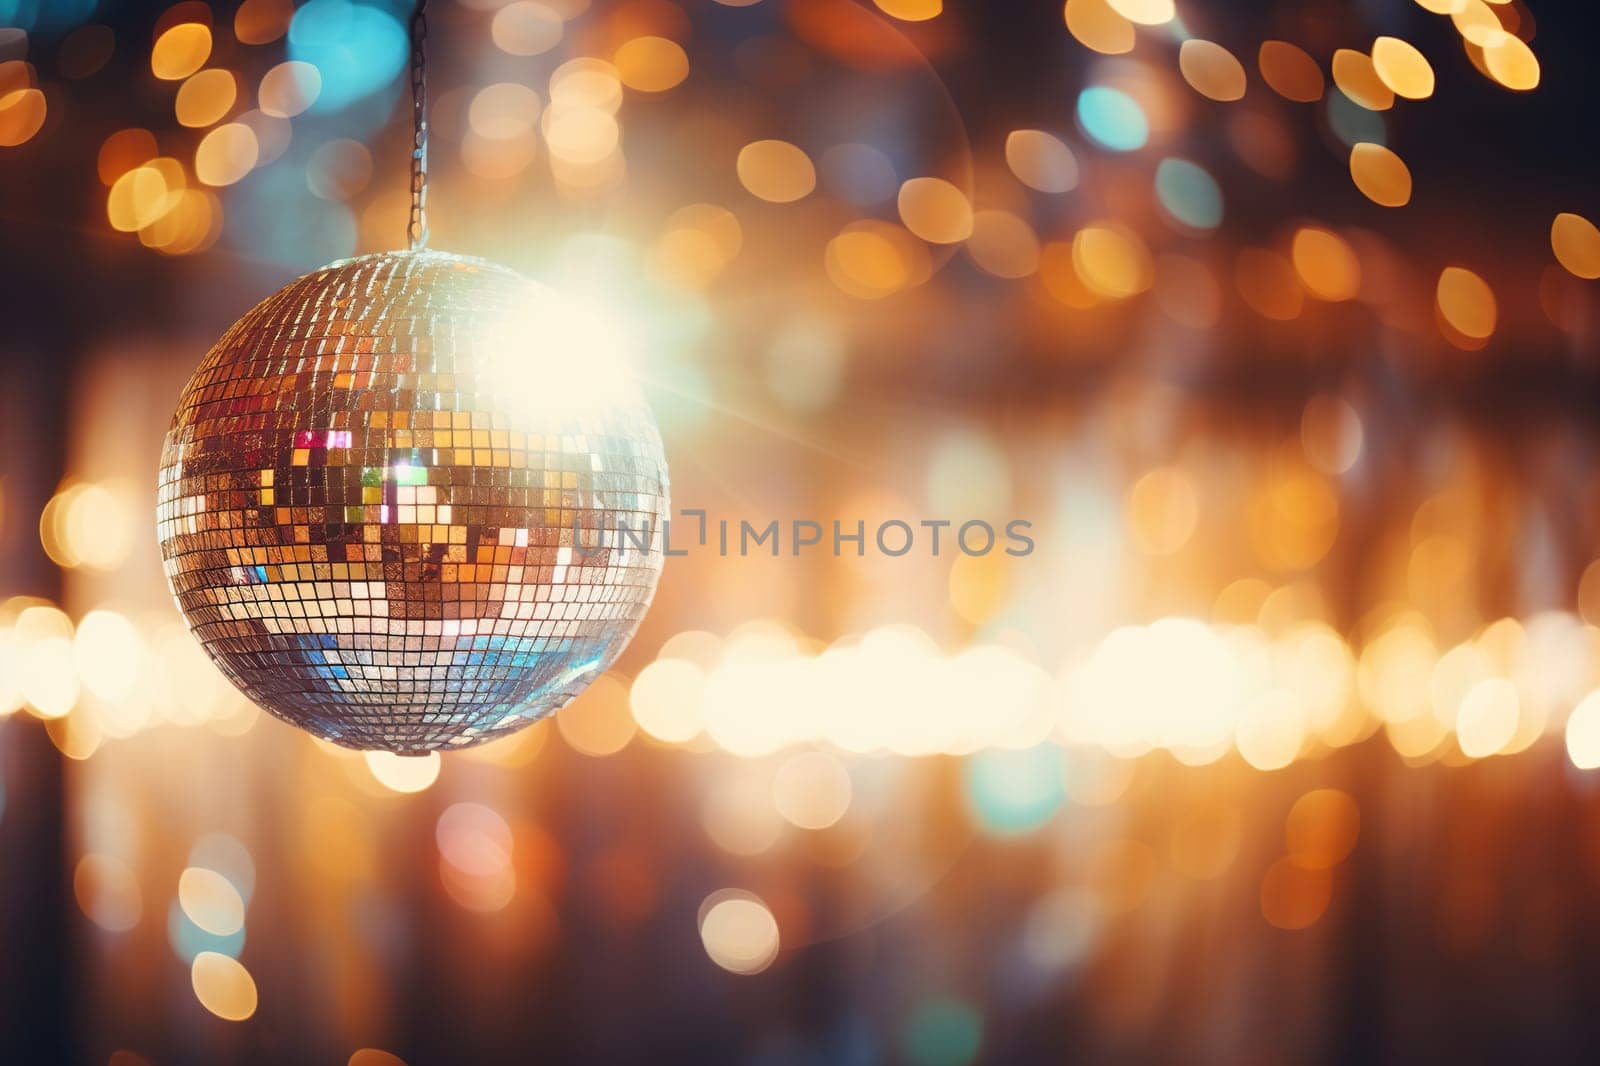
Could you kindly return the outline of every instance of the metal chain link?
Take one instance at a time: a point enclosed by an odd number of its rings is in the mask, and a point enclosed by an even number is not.
[[[427,28],[425,13],[426,0],[417,0],[410,22],[410,75],[413,104],[413,147],[411,161],[411,203],[407,233],[411,251],[426,249],[429,236],[426,213],[428,174],[428,152],[427,97],[425,55]]]

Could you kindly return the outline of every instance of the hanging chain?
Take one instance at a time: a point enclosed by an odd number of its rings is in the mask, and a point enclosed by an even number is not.
[[[413,106],[413,144],[411,156],[411,206],[407,232],[411,251],[426,249],[429,236],[426,213],[428,174],[428,149],[427,98],[425,45],[427,34],[425,11],[426,0],[417,0],[410,22],[410,76]]]

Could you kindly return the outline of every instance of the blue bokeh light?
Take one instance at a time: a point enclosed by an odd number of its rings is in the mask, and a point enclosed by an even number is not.
[[[216,952],[237,959],[244,948],[246,936],[244,926],[229,936],[220,936],[206,932],[193,923],[183,911],[179,902],[175,898],[168,909],[167,932],[169,944],[177,957],[187,964],[192,963],[196,955],[204,951]]]
[[[1148,142],[1149,126],[1145,114],[1134,99],[1120,90],[1103,86],[1094,86],[1081,91],[1077,103],[1078,121],[1085,134],[1102,146],[1117,151],[1132,151],[1143,147]]]
[[[1023,750],[989,750],[970,757],[965,762],[965,788],[968,806],[976,820],[986,831],[996,835],[1013,835],[1029,832],[1047,823],[1062,806],[1065,798],[1064,767],[1060,748],[1051,742]]]
[[[0,0],[0,27],[12,27],[42,35],[63,33],[85,22],[95,11],[97,0]]]
[[[1207,230],[1216,228],[1223,219],[1223,202],[1221,190],[1214,178],[1203,168],[1193,162],[1178,158],[1165,158],[1158,164],[1155,177],[1155,186],[1158,200],[1165,211],[1177,222],[1192,229]]]
[[[388,8],[344,0],[311,0],[295,12],[288,34],[288,54],[291,59],[309,62],[317,67],[322,79],[321,91],[310,111],[324,113],[338,111],[384,88],[398,76],[406,63],[409,50],[407,34],[400,21]]]

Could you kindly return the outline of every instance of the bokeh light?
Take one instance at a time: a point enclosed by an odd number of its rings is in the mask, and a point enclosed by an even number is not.
[[[1076,111],[1079,123],[1086,134],[1103,147],[1118,151],[1132,151],[1143,147],[1149,139],[1149,125],[1144,112],[1133,98],[1118,89],[1104,86],[1092,86],[1079,94]]]
[[[812,162],[803,150],[785,141],[769,139],[751,142],[740,150],[736,164],[740,182],[754,196],[773,203],[789,203],[807,196],[816,186],[816,173]]]
[[[707,954],[719,967],[737,974],[754,975],[767,968],[776,957],[780,946],[779,927],[769,908],[755,895],[734,890],[724,890],[710,896],[702,903],[699,922],[701,939]]]
[[[191,981],[195,996],[206,1010],[217,1017],[227,1021],[241,1022],[249,1018],[256,1012],[258,1000],[257,988],[253,978],[241,963],[225,954],[207,951],[195,956],[191,969]]]
[[[290,60],[311,65],[317,71],[320,88],[310,106],[319,111],[338,111],[389,85],[400,73],[408,53],[407,35],[395,16],[382,7],[345,0],[310,0],[296,9],[287,35]]]

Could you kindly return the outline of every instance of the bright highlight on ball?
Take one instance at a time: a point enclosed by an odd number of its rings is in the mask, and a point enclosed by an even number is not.
[[[164,448],[159,480],[158,529],[168,583],[191,629],[225,674],[251,699],[284,720],[343,746],[408,753],[473,745],[516,730],[556,710],[581,692],[623,650],[648,608],[661,569],[661,523],[668,509],[668,475],[659,432],[626,362],[624,346],[603,320],[503,267],[442,253],[412,250],[344,260],[299,279],[253,308],[205,356],[183,393]]]

